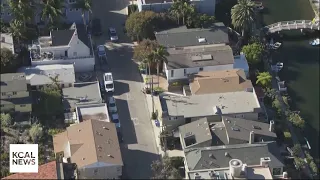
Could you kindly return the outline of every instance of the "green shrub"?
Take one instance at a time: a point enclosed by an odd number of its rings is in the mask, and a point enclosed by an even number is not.
[[[158,117],[158,112],[156,112],[158,111],[154,112],[151,114],[151,118],[152,120],[156,120]]]
[[[153,90],[159,93],[161,93],[165,91],[163,88],[159,87],[155,87],[154,89],[153,87]]]
[[[284,134],[285,139],[287,140],[291,139],[291,133],[289,131],[285,131]]]
[[[132,4],[128,5],[127,9],[128,7],[128,16],[133,13],[138,11],[138,6],[135,4]]]

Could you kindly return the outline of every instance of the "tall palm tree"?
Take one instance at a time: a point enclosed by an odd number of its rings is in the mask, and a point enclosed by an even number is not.
[[[182,16],[181,6],[181,2],[179,1],[174,1],[174,2],[171,7],[170,10],[169,9],[171,15],[176,18],[178,26],[179,24],[180,26],[180,19]]]
[[[48,77],[51,79],[52,83],[52,85],[56,86],[56,87],[60,88],[59,81],[59,75],[54,76],[56,77]]]
[[[44,0],[41,14],[42,19],[43,19],[47,20],[47,24],[48,22],[50,26],[51,26],[58,22],[61,16],[63,16],[62,7],[63,9],[63,0]]]
[[[262,72],[258,74],[256,84],[260,84],[264,87],[266,87],[270,86],[272,79],[272,77],[269,72]]]
[[[31,4],[35,3],[32,1],[34,0],[9,0],[8,3],[11,11],[16,21],[17,20],[23,22],[24,27],[26,27],[26,24],[29,22],[33,19],[34,19],[34,9]]]
[[[167,60],[166,56],[168,56],[169,55],[165,48],[166,47],[160,46],[158,47],[152,51],[152,55],[154,60],[152,61],[154,62],[157,64],[157,68],[158,84],[158,88],[159,86],[159,72],[160,64],[164,63],[162,62],[167,62]]]
[[[86,12],[92,13],[91,6],[92,8],[92,0],[77,0],[76,5],[75,3],[74,7],[77,8],[81,9],[81,17],[82,15],[84,25],[86,26],[86,22],[85,17]],[[89,18],[89,13],[88,15],[88,20]]]
[[[249,31],[252,27],[254,24],[256,20],[256,15],[255,4],[253,1],[249,0],[238,0],[238,4],[234,5],[231,10],[231,14],[232,24],[235,28],[243,30],[242,31],[242,36],[244,36],[245,31]]]

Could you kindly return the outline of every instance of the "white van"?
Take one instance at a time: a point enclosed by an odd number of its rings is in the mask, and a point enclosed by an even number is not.
[[[104,78],[103,76],[104,80],[104,84],[106,92],[114,92],[114,88],[113,77],[111,72],[106,72],[108,73],[104,73]]]

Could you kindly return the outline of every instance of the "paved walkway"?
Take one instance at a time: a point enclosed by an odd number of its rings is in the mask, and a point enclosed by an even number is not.
[[[270,64],[268,67],[267,65],[270,74],[272,75],[272,86],[276,91],[277,92],[276,97],[280,103],[281,105],[281,109],[283,113],[287,110],[287,107],[283,100],[282,96],[280,93],[277,82],[278,82],[276,78],[278,76],[276,72],[271,71]],[[291,122],[290,121],[286,119],[286,122],[288,127],[291,134],[292,140],[294,144],[300,144],[299,140],[294,131],[294,127],[293,127]],[[309,168],[309,165],[307,165],[303,167],[302,171],[312,179],[312,174]],[[304,152],[305,151],[302,151],[299,156],[303,159],[305,159],[306,158]],[[272,62],[272,59],[271,61],[268,62]]]

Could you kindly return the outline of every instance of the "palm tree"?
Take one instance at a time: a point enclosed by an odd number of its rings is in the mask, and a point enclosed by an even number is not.
[[[56,77],[49,77],[52,81],[52,85],[56,86],[56,87],[60,88],[59,81],[59,75],[54,76]]]
[[[194,6],[191,5],[189,0],[175,0],[170,9],[170,13],[177,19],[178,25],[180,24],[180,19],[182,16],[183,25],[185,25],[185,20],[193,14],[195,10]]]
[[[249,31],[252,27],[254,24],[256,20],[256,15],[255,4],[253,1],[249,0],[238,0],[238,4],[234,5],[231,10],[231,14],[232,24],[234,27],[242,30],[242,36],[244,36],[245,31]]]
[[[262,72],[258,74],[256,84],[260,84],[264,87],[266,87],[270,86],[272,78],[272,77],[269,72]]]
[[[34,17],[34,11],[32,6],[30,5],[33,4],[33,0],[9,0],[8,3],[11,11],[16,21],[17,20],[23,22],[24,27],[26,27],[26,24],[31,21]]]
[[[92,13],[91,6],[92,8],[92,0],[77,0],[76,4],[74,6],[75,8],[79,8],[81,9],[81,13],[83,20],[84,25],[86,26],[85,13],[87,12]],[[88,15],[88,20],[89,18],[89,13]]]
[[[168,56],[169,55],[165,48],[162,46],[160,46],[158,47],[152,51],[152,55],[154,60],[152,61],[154,62],[157,64],[157,68],[158,84],[158,88],[159,86],[159,72],[160,64],[164,63],[162,62],[167,62],[167,60],[166,56]]]
[[[61,0],[45,0],[43,5],[41,15],[42,19],[46,19],[48,21],[49,25],[50,26],[51,26],[58,22],[59,19],[62,15],[63,17],[62,7],[63,9],[63,1]]]
[[[179,1],[174,1],[174,2],[171,7],[170,10],[169,9],[171,15],[176,18],[178,26],[179,24],[180,26],[180,19],[182,15],[181,6],[181,1],[177,0]]]

